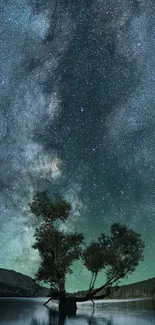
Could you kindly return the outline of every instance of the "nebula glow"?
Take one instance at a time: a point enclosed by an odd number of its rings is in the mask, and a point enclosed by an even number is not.
[[[146,243],[145,258],[134,274],[123,282],[128,283],[143,280],[155,276],[155,260],[154,256],[155,242],[155,111],[155,40],[154,36],[155,24],[155,4],[153,0],[78,0],[74,1],[12,0],[1,0],[1,27],[0,94],[1,98],[0,121],[0,220],[1,227],[0,254],[0,267],[11,269],[33,276],[38,266],[39,258],[38,253],[31,248],[36,221],[30,212],[29,203],[36,192],[43,190],[63,195],[72,205],[72,215],[65,225],[59,224],[64,231],[73,230],[84,232],[87,241],[108,230],[112,222],[119,221],[124,223],[141,233]],[[74,266],[75,274],[67,282],[69,290],[86,289],[89,281],[89,274],[78,263]],[[98,278],[98,283],[102,282],[102,275]]]

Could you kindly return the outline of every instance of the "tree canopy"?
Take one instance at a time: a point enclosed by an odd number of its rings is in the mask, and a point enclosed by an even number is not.
[[[119,223],[114,223],[111,227],[111,236],[106,236],[103,232],[99,237],[96,242],[91,242],[89,246],[83,251],[82,258],[83,262],[86,267],[92,274],[92,280],[88,294],[92,297],[102,290],[108,286],[108,287],[114,283],[117,283],[120,279],[125,277],[135,271],[136,267],[138,266],[139,262],[143,260],[143,255],[144,243],[141,238],[141,235],[126,226]],[[93,290],[96,278],[98,274],[102,270],[104,270],[107,278],[107,280],[105,284],[99,288]]]
[[[38,281],[43,280],[51,285],[51,292],[65,292],[65,281],[66,275],[72,273],[71,267],[74,261],[79,259],[81,255],[82,250],[82,246],[84,238],[83,235],[76,232],[70,233],[65,233],[61,230],[55,225],[55,221],[59,220],[65,221],[69,217],[69,213],[71,208],[69,203],[68,203],[60,197],[53,202],[49,199],[46,192],[42,192],[37,194],[30,205],[31,211],[38,217],[42,216],[42,221],[40,225],[36,230],[35,235],[35,242],[33,246],[34,249],[38,249],[41,257],[41,263],[36,275],[36,278]]]
[[[65,288],[65,283],[67,274],[71,274],[73,262],[80,259],[83,263],[87,270],[91,272],[91,278],[90,285],[85,297],[81,300],[93,299],[99,293],[105,291],[106,296],[112,285],[117,283],[120,279],[134,272],[140,261],[143,261],[143,254],[144,244],[140,234],[131,229],[126,226],[119,223],[115,223],[111,225],[111,232],[109,236],[103,233],[95,240],[86,246],[84,242],[84,237],[82,233],[72,232],[65,232],[59,229],[58,225],[56,225],[56,220],[66,221],[70,214],[71,208],[70,204],[60,197],[56,198],[54,201],[49,198],[46,192],[43,192],[36,195],[30,205],[31,212],[37,216],[35,217],[41,217],[41,222],[35,233],[35,242],[33,246],[34,249],[38,249],[41,259],[41,263],[36,275],[36,279],[39,281],[43,280],[51,285],[51,295],[55,293],[57,297],[66,293]],[[100,271],[104,271],[107,279],[105,283],[99,288],[94,289],[96,279]]]

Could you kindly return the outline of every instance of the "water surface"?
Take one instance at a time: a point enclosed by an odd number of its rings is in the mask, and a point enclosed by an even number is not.
[[[143,300],[121,301],[111,301],[97,302],[95,305],[95,309],[93,313],[92,303],[90,302],[83,304],[78,304],[77,316],[73,318],[67,318],[64,320],[59,319],[57,311],[57,304],[51,304],[52,309],[47,308],[43,304],[46,299],[20,299],[11,298],[7,299],[0,299],[0,325],[64,325],[87,325],[85,324],[94,325],[151,325],[155,324],[155,302],[151,300]]]

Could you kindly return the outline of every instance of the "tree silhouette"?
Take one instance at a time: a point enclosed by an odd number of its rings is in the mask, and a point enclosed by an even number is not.
[[[41,264],[36,275],[36,278],[38,281],[43,280],[48,283],[50,283],[51,289],[51,294],[56,296],[65,294],[65,281],[66,275],[72,273],[71,267],[74,261],[79,259],[81,255],[82,251],[82,246],[84,238],[82,234],[78,234],[77,232],[69,233],[64,233],[61,229],[60,231],[55,223],[58,220],[64,221],[68,218],[69,214],[71,208],[69,204],[60,197],[56,199],[53,204],[49,198],[48,199],[46,191],[36,195],[33,201],[30,205],[31,211],[38,217],[42,216],[42,222],[40,226],[36,229],[35,236],[35,242],[33,246],[34,249],[38,249],[41,257]]]
[[[59,308],[63,314],[66,307],[69,311],[68,303],[73,311],[71,312],[76,312],[76,301],[85,301],[96,298],[104,298],[110,295],[114,289],[113,285],[116,285],[120,279],[125,277],[134,272],[139,263],[143,258],[144,243],[141,238],[140,234],[119,223],[114,223],[111,227],[111,234],[107,236],[103,233],[98,237],[96,241],[92,241],[87,247],[84,243],[84,238],[83,234],[75,232],[65,232],[59,228],[58,220],[64,223],[68,218],[71,210],[71,205],[60,197],[58,197],[52,200],[48,197],[47,192],[41,192],[36,195],[30,205],[31,212],[39,218],[40,224],[35,233],[35,241],[33,248],[39,251],[41,258],[41,263],[36,275],[38,281],[43,280],[48,283],[50,283],[51,295],[50,299],[58,299],[60,303]],[[72,296],[66,292],[65,286],[66,276],[72,273],[72,265],[74,261],[81,259],[84,265],[91,273],[91,279],[89,288],[83,297]],[[98,288],[94,289],[97,276],[104,269],[106,276],[106,282]]]
[[[106,236],[103,232],[96,242],[92,242],[85,250],[82,257],[84,264],[87,268],[92,274],[92,278],[89,290],[86,297],[92,298],[96,296],[96,298],[101,298],[105,295],[110,295],[112,288],[112,284],[117,283],[121,279],[135,271],[136,267],[138,266],[139,262],[143,260],[143,255],[144,243],[141,238],[141,235],[131,229],[129,229],[125,226],[118,223],[114,223],[111,227],[111,236]],[[100,270],[105,270],[105,272],[107,279],[106,283],[97,289],[93,290],[97,276]],[[99,296],[95,295],[102,290],[104,292]]]

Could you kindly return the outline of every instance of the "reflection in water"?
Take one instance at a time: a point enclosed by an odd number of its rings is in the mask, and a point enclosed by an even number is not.
[[[94,310],[91,315],[92,316],[84,315],[79,315],[75,317],[68,317],[60,316],[56,311],[49,308],[48,309],[48,316],[49,314],[48,322],[44,323],[46,322],[39,323],[41,322],[39,321],[35,318],[32,319],[29,325],[61,325],[65,325],[66,322],[71,321],[72,323],[73,324],[78,322],[78,324],[83,324],[83,322],[85,321],[84,325],[85,324],[92,325],[98,325],[97,319],[94,316],[93,318]],[[103,317],[102,318],[103,324],[108,325],[114,325],[113,321],[109,319],[109,320]]]
[[[105,301],[101,303],[96,303],[94,312],[91,303],[83,304],[78,304],[77,316],[73,317],[61,318],[58,313],[56,305],[51,305],[51,309],[46,307],[43,305],[45,301],[42,299],[0,299],[0,325],[155,325],[155,307],[153,301],[149,300],[143,301],[122,302],[113,302]]]

